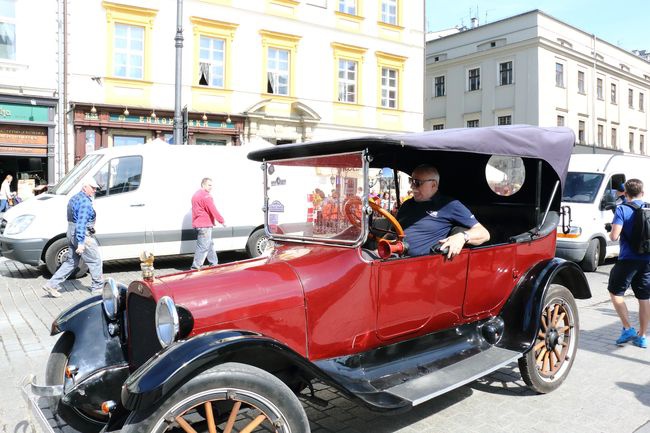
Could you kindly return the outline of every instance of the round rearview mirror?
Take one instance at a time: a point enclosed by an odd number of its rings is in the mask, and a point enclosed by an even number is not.
[[[485,172],[486,180],[491,190],[495,193],[502,196],[510,196],[518,192],[522,187],[525,181],[525,169],[523,159],[519,157],[493,155],[489,160],[485,168]]]

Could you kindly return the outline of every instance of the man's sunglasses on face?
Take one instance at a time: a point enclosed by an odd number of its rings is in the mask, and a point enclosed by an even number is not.
[[[428,181],[435,181],[435,179],[421,179],[409,178],[409,182],[411,186],[418,188]]]

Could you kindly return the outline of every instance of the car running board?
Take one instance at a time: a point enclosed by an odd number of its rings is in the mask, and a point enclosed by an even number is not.
[[[502,367],[507,365],[521,357],[521,353],[493,346],[485,350],[477,353],[472,356],[445,367],[422,376],[392,387],[384,391],[410,403],[413,407],[442,394],[480,378]]]

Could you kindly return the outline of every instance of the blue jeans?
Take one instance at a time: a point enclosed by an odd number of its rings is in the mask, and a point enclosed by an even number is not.
[[[69,249],[67,259],[59,268],[47,283],[47,287],[56,288],[69,277],[70,274],[78,267],[79,261],[82,257],[88,268],[92,279],[91,290],[101,289],[104,283],[101,256],[97,242],[93,236],[87,235],[84,242],[85,248],[82,256],[76,253],[77,245],[75,225],[69,222],[68,226],[67,237]]]
[[[8,200],[4,199],[0,199],[0,212],[4,212],[9,208],[8,204]]]
[[[197,243],[193,261],[192,268],[197,269],[201,268],[207,256],[209,264],[213,266],[218,264],[218,259],[214,249],[214,245],[212,237],[212,227],[207,228],[196,228],[197,234]]]

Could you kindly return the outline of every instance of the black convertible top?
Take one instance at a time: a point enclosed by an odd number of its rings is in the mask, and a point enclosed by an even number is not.
[[[388,166],[387,162],[397,160],[401,151],[439,151],[477,153],[491,155],[517,156],[544,160],[550,165],[562,181],[565,179],[571,154],[575,141],[575,137],[571,129],[562,127],[553,127],[545,128],[526,125],[513,125],[493,127],[450,129],[414,133],[379,136],[373,136],[283,145],[254,151],[248,154],[249,159],[257,161],[267,161],[353,152],[368,149],[374,158],[373,166]]]

